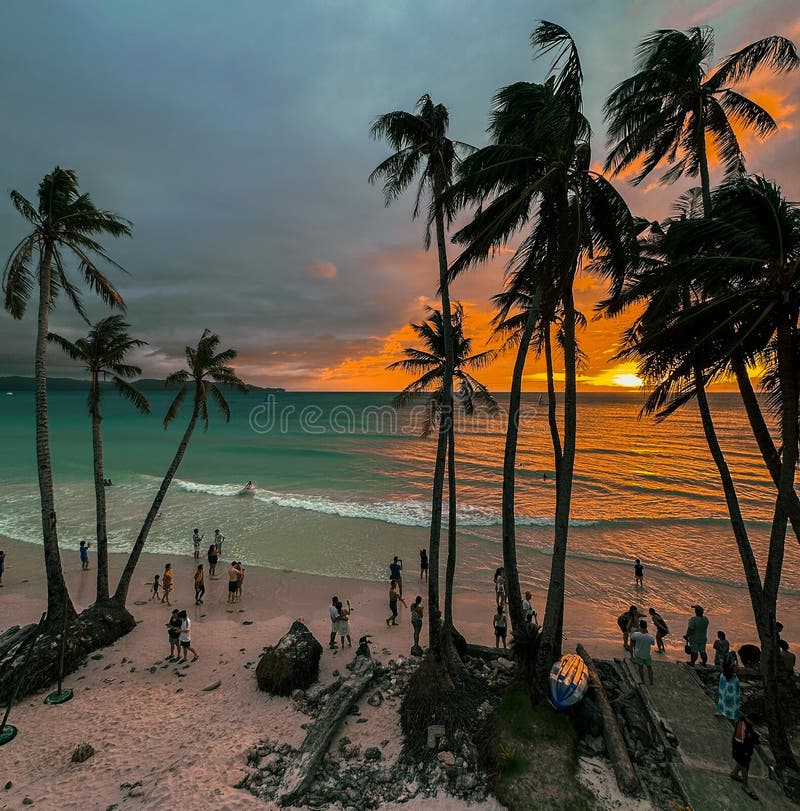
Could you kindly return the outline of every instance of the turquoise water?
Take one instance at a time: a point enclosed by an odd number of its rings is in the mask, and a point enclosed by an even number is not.
[[[213,413],[209,431],[197,430],[148,543],[149,551],[189,554],[194,526],[209,540],[218,526],[227,535],[226,552],[251,564],[376,580],[385,577],[387,561],[397,553],[413,568],[421,546],[426,546],[435,439],[420,439],[414,411],[392,412],[389,394],[286,393],[265,405],[258,396],[231,395],[232,423]],[[720,602],[726,589],[743,587],[743,580],[719,484],[693,406],[660,425],[638,418],[639,394],[583,395],[579,403],[579,440],[571,538],[569,593],[614,611],[628,588],[633,557],[643,558],[648,583],[661,583],[663,605],[682,609],[696,601]],[[103,421],[107,475],[115,482],[108,490],[110,543],[115,551],[127,551],[180,439],[188,412],[166,431],[160,425],[171,395],[159,391],[151,396],[153,416],[142,417],[114,395],[106,396]],[[500,493],[504,421],[480,415],[459,422],[457,442],[460,542],[459,587],[483,590],[500,558]],[[523,578],[534,587],[546,588],[552,543],[553,481],[546,416],[537,394],[525,397],[518,470],[518,544]],[[55,391],[50,397],[51,437],[60,537],[67,550],[94,536],[94,505],[91,472],[91,436],[85,394]],[[37,543],[40,529],[33,440],[33,394],[20,392],[0,397],[2,436],[0,534]],[[722,443],[728,453],[758,555],[762,557],[774,497],[735,395],[717,394],[711,399]],[[800,592],[798,545],[788,540],[783,586],[789,597]],[[240,494],[247,479],[257,482],[255,495]]]

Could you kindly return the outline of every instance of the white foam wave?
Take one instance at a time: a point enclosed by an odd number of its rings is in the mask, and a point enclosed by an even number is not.
[[[244,484],[223,484],[217,485],[213,484],[199,483],[175,479],[174,485],[185,492],[205,494],[223,497],[240,495],[244,489]]]

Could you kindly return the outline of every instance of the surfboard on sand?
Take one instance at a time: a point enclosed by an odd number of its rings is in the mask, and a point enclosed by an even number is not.
[[[562,711],[574,705],[584,697],[589,685],[589,674],[587,666],[581,657],[575,654],[565,654],[551,669],[549,680],[549,699],[554,708],[558,711]]]

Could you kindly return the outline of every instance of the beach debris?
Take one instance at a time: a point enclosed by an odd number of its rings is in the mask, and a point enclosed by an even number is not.
[[[319,664],[322,653],[322,646],[305,625],[296,620],[276,645],[267,647],[256,668],[256,678],[260,689],[273,695],[290,696],[295,689],[308,689],[319,677]]]
[[[253,621],[251,620],[244,620],[243,622],[242,620],[242,625],[249,626],[249,625],[253,625]]]
[[[100,653],[95,653],[97,654],[93,654],[90,658],[97,661],[104,659],[104,655]]]
[[[75,749],[70,760],[75,763],[82,763],[94,755],[95,751],[91,744],[85,742],[79,744]]]
[[[219,680],[211,684],[204,688],[201,690],[205,692],[210,692],[217,689],[221,686],[222,682],[223,681]]]
[[[380,690],[375,690],[370,696],[367,700],[368,704],[373,707],[379,707],[383,703],[384,699],[383,695]]]
[[[13,784],[11,780],[10,780],[6,782],[5,787],[4,785],[5,790],[10,790],[13,786]]]
[[[34,804],[34,803],[33,799],[28,796],[25,796],[22,801],[23,806],[24,805],[30,805]]]

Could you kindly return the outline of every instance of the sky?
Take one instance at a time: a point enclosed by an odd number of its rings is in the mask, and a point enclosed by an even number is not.
[[[493,93],[510,82],[543,80],[549,63],[534,60],[528,38],[538,18],[566,26],[579,46],[585,75],[584,108],[593,126],[593,161],[602,166],[606,147],[601,105],[615,84],[632,73],[635,44],[651,30],[709,24],[716,30],[718,58],[759,37],[779,32],[800,42],[800,8],[794,0],[715,0],[704,2],[637,0],[503,0],[299,0],[289,3],[260,0],[138,0],[134,3],[81,0],[6,0],[0,32],[0,190],[0,250],[4,260],[26,229],[4,193],[14,188],[33,200],[39,180],[56,165],[73,169],[96,203],[133,221],[133,238],[107,243],[108,251],[128,272],[110,274],[125,299],[131,331],[149,342],[135,359],[147,376],[160,377],[183,365],[183,349],[209,327],[238,352],[237,369],[250,382],[296,390],[397,390],[409,379],[384,368],[415,342],[408,323],[425,318],[425,305],[436,305],[436,253],[423,250],[424,223],[411,221],[411,194],[385,208],[380,188],[366,182],[371,170],[388,154],[387,146],[368,137],[375,116],[396,109],[411,110],[423,92],[449,107],[451,137],[482,147]],[[800,199],[798,152],[800,76],[756,77],[743,89],[769,109],[781,127],[769,140],[745,139],[748,168],[780,181],[789,199]],[[591,321],[603,285],[586,276],[577,281],[576,302],[591,320],[580,340],[589,360],[579,385],[586,391],[631,384],[633,367],[613,360],[626,319]],[[477,351],[490,341],[491,296],[502,286],[504,252],[495,261],[471,271],[454,285],[453,298],[463,302]],[[33,374],[35,306],[20,323],[0,313],[0,374]],[[654,180],[634,189],[624,178],[616,182],[635,214],[662,219],[687,183],[664,188]],[[62,299],[52,315],[51,330],[73,338],[85,333],[85,326]],[[513,357],[506,353],[480,377],[496,391],[508,390]],[[49,374],[79,377],[81,369],[52,350]],[[525,389],[543,389],[543,364],[532,358],[526,368]],[[87,293],[92,320],[108,313]]]

